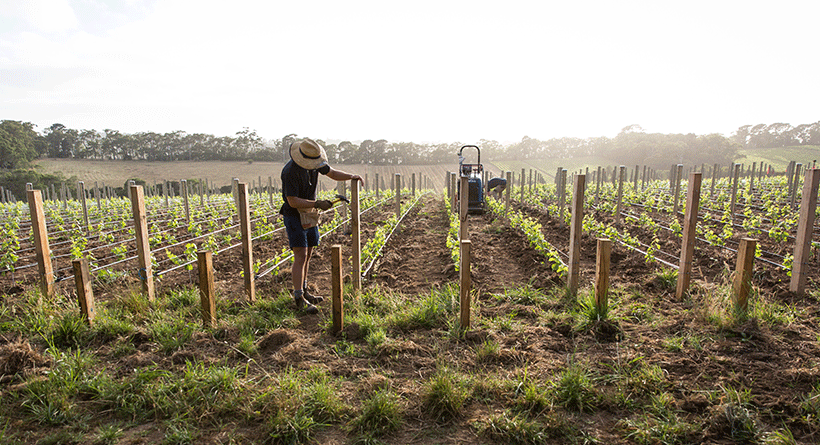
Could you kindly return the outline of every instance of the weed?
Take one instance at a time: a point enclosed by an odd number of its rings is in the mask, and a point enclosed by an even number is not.
[[[625,430],[625,438],[638,443],[645,444],[674,445],[692,443],[691,436],[700,429],[695,425],[683,421],[676,415],[672,414],[664,417],[643,416],[637,419],[628,419],[620,421],[618,425]]]
[[[590,410],[595,406],[596,400],[596,393],[591,378],[591,372],[580,364],[576,362],[572,362],[560,375],[557,381],[553,382],[553,396],[557,403],[570,410],[575,410],[579,412]]]
[[[123,430],[118,424],[107,424],[99,427],[95,435],[94,445],[113,445],[118,443],[120,438],[123,436]]]
[[[486,339],[482,344],[476,347],[476,363],[486,363],[495,360],[498,356],[500,349],[499,343],[493,340]]]
[[[57,320],[47,337],[47,342],[56,347],[64,349],[74,348],[78,348],[86,343],[89,338],[89,328],[82,315],[78,312],[65,312]]]
[[[759,427],[755,414],[751,410],[751,394],[748,389],[738,391],[731,387],[723,388],[726,400],[722,407],[724,416],[729,426],[732,439],[743,441],[752,441],[760,434]]]
[[[426,386],[426,392],[424,398],[424,405],[427,411],[436,421],[445,422],[457,417],[461,415],[461,409],[469,396],[469,392],[461,380],[457,379],[456,374],[446,368],[438,370],[431,378]]]
[[[193,445],[196,441],[196,435],[189,425],[181,422],[172,422],[166,426],[166,433],[164,438],[161,443],[163,445]]]
[[[384,388],[378,390],[368,399],[363,402],[360,413],[350,424],[351,428],[358,433],[371,433],[378,437],[388,432],[396,430],[400,425],[402,421],[402,412],[398,398],[389,388]]]
[[[539,416],[540,421],[532,420],[524,413],[513,415],[507,411],[500,414],[489,417],[485,423],[476,425],[480,435],[484,436],[493,442],[517,445],[533,445],[547,443],[549,438],[563,438],[573,442],[573,436],[577,436],[573,428],[563,419],[555,415],[547,415]]]
[[[279,411],[269,422],[268,443],[275,445],[283,445],[300,444],[308,442],[311,438],[314,430],[321,425],[315,421],[312,417],[301,412],[297,412],[292,416]]]
[[[552,404],[549,398],[548,392],[543,385],[537,384],[529,379],[525,370],[524,374],[516,386],[515,391],[517,397],[514,402],[515,409],[520,412],[526,413],[532,415],[538,415],[550,409]]]
[[[675,268],[662,268],[655,273],[654,281],[662,291],[669,292],[674,292],[677,286],[678,272]]]
[[[546,304],[548,300],[548,297],[538,289],[533,286],[532,282],[526,284],[527,285],[511,289],[505,289],[505,297],[514,303],[524,305],[537,306],[541,306]]]
[[[762,443],[768,445],[797,445],[797,442],[789,429],[784,427],[784,429],[769,433],[763,438]]]
[[[170,353],[181,348],[192,339],[193,333],[195,329],[195,325],[182,319],[177,319],[171,320],[167,319],[163,319],[150,326],[151,337],[160,345],[160,351],[164,353]]]

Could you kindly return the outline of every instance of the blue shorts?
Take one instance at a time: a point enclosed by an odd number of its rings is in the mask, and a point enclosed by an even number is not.
[[[315,247],[319,245],[319,234],[318,227],[314,227],[307,229],[302,229],[301,220],[299,216],[289,216],[283,215],[283,219],[289,241],[289,245],[291,248],[298,247]]]

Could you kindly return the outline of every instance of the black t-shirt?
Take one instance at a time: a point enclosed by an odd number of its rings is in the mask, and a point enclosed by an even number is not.
[[[288,216],[298,216],[298,210],[290,206],[287,200],[288,195],[304,199],[315,200],[319,172],[326,176],[330,171],[330,166],[326,164],[318,169],[310,170],[306,170],[291,160],[284,167],[281,174],[283,203],[279,213]]]

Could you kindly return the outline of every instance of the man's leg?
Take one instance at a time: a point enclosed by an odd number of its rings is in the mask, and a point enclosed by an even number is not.
[[[294,256],[294,261],[292,267],[292,282],[294,291],[302,289],[304,281],[306,277],[306,271],[308,259],[308,252],[309,248],[303,247],[293,247],[292,249]]]

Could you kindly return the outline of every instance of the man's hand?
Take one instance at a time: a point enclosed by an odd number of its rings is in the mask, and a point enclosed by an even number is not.
[[[318,208],[322,210],[327,210],[331,208],[333,204],[332,205],[331,201],[325,200],[316,200],[314,206],[316,208]]]

